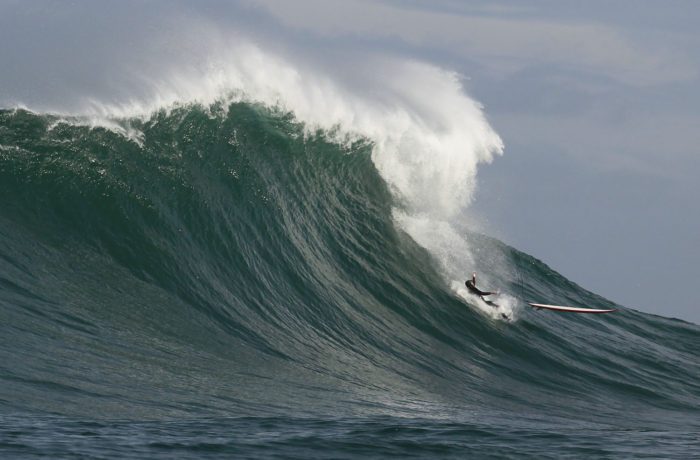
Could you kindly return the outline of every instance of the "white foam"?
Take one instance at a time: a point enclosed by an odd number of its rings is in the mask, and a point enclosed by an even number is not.
[[[365,136],[375,143],[373,158],[380,173],[413,211],[444,219],[455,215],[469,203],[475,189],[476,164],[491,161],[494,155],[502,153],[503,143],[485,119],[480,105],[466,95],[461,86],[457,74],[432,65],[411,60],[376,56],[356,65],[365,66],[356,76],[342,78],[320,65],[292,63],[249,43],[241,42],[222,44],[220,38],[213,42],[219,43],[200,67],[178,69],[158,78],[142,79],[142,84],[150,86],[150,97],[116,102],[85,100],[80,113],[97,123],[110,124],[109,120],[147,117],[155,111],[192,103],[208,106],[219,100],[257,102],[291,112],[312,132],[320,129],[332,133],[337,142],[346,142]]]

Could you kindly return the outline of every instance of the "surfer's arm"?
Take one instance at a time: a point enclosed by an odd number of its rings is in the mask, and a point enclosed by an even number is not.
[[[475,287],[473,288],[473,292],[479,295],[480,296],[486,296],[491,295],[498,294],[498,291],[489,292],[487,291],[482,291]]]

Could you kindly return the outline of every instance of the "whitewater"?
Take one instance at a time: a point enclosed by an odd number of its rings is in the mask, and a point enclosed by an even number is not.
[[[347,458],[372,456],[505,457],[687,458],[698,452],[700,377],[698,326],[616,305],[564,278],[542,262],[487,235],[468,208],[476,192],[478,167],[503,153],[503,143],[485,117],[482,106],[467,96],[456,73],[413,60],[378,55],[367,66],[373,74],[345,77],[304,62],[292,62],[251,43],[227,43],[199,65],[144,80],[137,96],[114,101],[88,97],[69,108],[13,106],[0,111],[0,452],[15,457],[320,457]],[[500,287],[499,301],[511,319],[467,294],[463,282],[477,270],[480,285]],[[620,308],[615,314],[586,316],[527,310],[526,300],[585,307]]]

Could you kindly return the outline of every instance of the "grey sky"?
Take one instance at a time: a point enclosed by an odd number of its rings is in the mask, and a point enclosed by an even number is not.
[[[687,1],[535,1],[467,2],[452,0],[365,1],[331,0],[248,0],[193,2],[0,2],[0,104],[22,103],[39,108],[67,107],[80,96],[123,98],[140,96],[139,78],[177,66],[198,64],[187,61],[207,39],[198,40],[182,25],[198,22],[250,37],[263,46],[333,67],[333,63],[361,62],[362,53],[385,53],[418,59],[460,72],[467,92],[484,105],[487,118],[505,142],[505,155],[479,171],[480,188],[474,207],[488,231],[512,245],[539,258],[579,284],[625,306],[700,323],[700,306],[692,286],[700,272],[696,266],[700,256],[700,151],[700,4]]]

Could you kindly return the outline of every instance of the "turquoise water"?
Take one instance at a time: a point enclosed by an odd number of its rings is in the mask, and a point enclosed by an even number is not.
[[[492,320],[448,285],[436,258],[403,231],[391,214],[402,205],[373,165],[371,141],[338,146],[322,133],[310,134],[290,115],[245,102],[211,107],[188,105],[137,119],[118,119],[110,130],[78,119],[17,109],[0,111],[0,451],[18,457],[177,457],[206,456],[350,458],[367,456],[688,458],[700,452],[700,329],[697,325],[642,313],[607,301],[559,275],[537,259],[482,234],[460,230],[473,249],[475,264],[484,268],[496,259],[511,269],[491,273],[489,281],[516,300],[512,321]],[[609,315],[581,315],[529,310],[524,301],[621,309]]]

